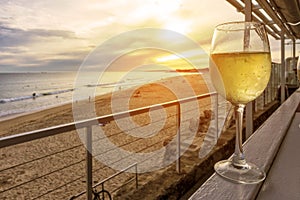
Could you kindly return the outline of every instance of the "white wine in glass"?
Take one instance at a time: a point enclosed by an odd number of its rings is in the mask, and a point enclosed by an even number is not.
[[[263,92],[267,85],[270,77],[271,69],[271,59],[268,38],[263,24],[252,22],[230,22],[216,26],[213,37],[210,58],[210,75],[214,86],[218,93],[224,97],[234,105],[236,118],[236,139],[235,152],[231,159],[218,162],[214,167],[216,172],[221,176],[234,182],[252,184],[257,183],[265,179],[265,173],[253,164],[246,161],[242,146],[242,130],[243,114],[245,105],[258,97]]]

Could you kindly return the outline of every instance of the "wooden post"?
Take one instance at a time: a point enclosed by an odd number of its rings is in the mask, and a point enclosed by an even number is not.
[[[253,102],[249,102],[246,106],[246,139],[253,133]],[[245,0],[245,21],[252,21],[252,1],[250,0]]]
[[[181,110],[180,101],[177,106],[177,116],[178,114],[177,119],[177,153],[176,158],[177,156],[176,163],[176,170],[178,174],[181,172],[180,165],[180,161],[181,145],[180,131],[181,127],[181,112],[180,108]]]
[[[282,32],[281,35],[281,79],[280,77],[281,83],[281,105],[285,100],[285,89],[286,85],[285,76],[285,39],[284,32]]]
[[[87,127],[86,128],[86,180],[87,198],[88,200],[92,200],[92,165],[92,128],[93,127],[89,126]]]

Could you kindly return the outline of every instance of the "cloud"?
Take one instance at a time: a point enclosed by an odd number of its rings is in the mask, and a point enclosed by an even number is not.
[[[26,30],[18,28],[11,28],[2,22],[0,25],[0,58],[1,60],[0,71],[9,69],[13,70],[17,69],[21,70],[25,69],[30,70],[57,70],[61,69],[65,71],[67,67],[69,70],[76,69],[88,52],[90,47],[83,48],[81,43],[86,39],[77,37],[74,32],[67,30],[58,30],[36,29],[30,29]],[[71,50],[70,47],[78,47]],[[78,58],[80,58],[80,62],[78,62]],[[62,63],[65,63],[64,67]]]
[[[32,55],[25,55],[19,54],[18,56],[12,55],[0,55],[1,59],[0,68],[1,69],[8,71],[70,71],[70,69],[74,71],[78,70],[79,67],[83,61],[86,54],[77,52],[77,53],[72,52],[72,53],[65,55],[56,55],[50,58],[40,58],[40,56]]]
[[[36,41],[50,38],[57,37],[64,39],[78,39],[74,33],[70,31],[64,30],[54,30],[36,29],[32,29],[26,30],[15,28],[11,28],[7,26],[3,25],[0,24],[0,46],[3,47],[9,47],[23,45]]]
[[[148,47],[155,45],[157,35],[130,35],[117,42],[105,43],[109,39],[120,34],[140,28],[165,28],[185,34],[189,37],[208,50],[210,43],[213,28],[218,22],[239,18],[233,7],[229,10],[229,4],[214,0],[197,1],[193,0],[134,0],[130,1],[104,0],[92,0],[88,1],[80,0],[69,1],[63,0],[50,0],[36,1],[15,0],[11,1],[1,1],[0,14],[0,71],[9,69],[32,70],[77,70],[80,63],[96,46],[103,45],[103,50],[97,59],[89,62],[93,65],[99,67],[103,60],[128,53],[128,50],[143,46]],[[131,54],[122,60],[129,66],[132,58],[132,65],[146,61],[158,55],[152,51],[153,55],[149,52],[140,52],[139,56]],[[167,49],[172,49],[179,41],[172,40],[171,36],[167,35],[161,41],[167,43]],[[191,50],[182,44],[182,51]],[[217,14],[222,11],[222,18]]]

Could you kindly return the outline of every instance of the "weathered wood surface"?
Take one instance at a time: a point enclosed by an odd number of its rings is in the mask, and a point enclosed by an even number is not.
[[[244,144],[244,149],[247,161],[254,163],[267,172],[268,172],[284,138],[289,128],[295,114],[295,112],[300,101],[300,91],[299,89],[279,107],[271,116]],[[217,200],[226,200],[231,199],[242,200],[255,199],[261,187],[262,183],[253,185],[237,184],[228,181],[215,174],[213,174],[190,198],[190,200],[208,200],[212,199]],[[293,159],[292,156],[286,159]]]

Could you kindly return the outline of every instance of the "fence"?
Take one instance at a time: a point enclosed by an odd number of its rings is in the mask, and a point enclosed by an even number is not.
[[[134,179],[130,179],[130,180],[126,182],[128,183],[134,180],[135,180],[135,185],[137,189],[138,187],[138,178],[137,163],[135,163],[131,165],[115,174],[94,185],[93,187],[92,185],[92,188],[96,188],[96,187],[101,185],[101,189],[100,193],[104,191],[108,191],[106,190],[105,189],[104,184],[108,181],[121,174],[122,173],[123,173],[127,170],[133,167],[135,168],[135,175]],[[76,199],[77,198],[86,193],[88,191],[84,191],[71,197],[70,200]],[[105,199],[103,196],[102,199]],[[114,192],[113,190],[112,192]]]
[[[143,113],[147,113],[151,110],[162,109],[160,108],[176,107],[177,112],[176,116],[177,132],[176,136],[177,144],[177,153],[176,168],[177,172],[180,172],[181,138],[180,130],[181,112],[181,105],[193,101],[207,98],[212,96],[216,97],[215,103],[217,108],[219,103],[217,93],[208,93],[192,97],[185,98],[155,105],[145,107],[108,115],[73,123],[66,124],[48,128],[0,138],[0,149],[7,147],[12,147],[23,143],[50,137],[78,129],[85,129],[86,133],[87,148],[85,158],[74,163],[71,165],[86,163],[85,169],[86,185],[86,196],[88,200],[92,199],[93,192],[93,188],[99,185],[97,184],[93,186],[93,172],[93,167],[92,154],[88,151],[92,149],[92,127],[101,125],[102,124],[106,124],[112,121],[116,118],[120,119],[125,117],[138,115]],[[272,74],[267,88],[263,94],[255,101],[255,110],[259,110],[265,105],[274,100],[277,96],[280,72],[279,65],[272,63]],[[0,170],[0,172],[24,165],[34,161],[38,161],[50,155],[43,156]],[[11,187],[2,189],[0,194],[24,185],[32,181],[33,180],[29,180]],[[63,153],[83,145],[79,144],[64,150],[53,153],[56,154]],[[57,190],[57,188],[54,188],[32,199],[36,199]],[[217,109],[215,111],[217,134],[220,128],[218,124],[218,109]],[[42,175],[35,179],[43,179],[47,174]],[[82,176],[71,181],[79,180],[84,177]],[[104,186],[106,180],[99,183]],[[138,164],[134,164],[137,172]],[[55,172],[63,169],[58,169],[53,172]],[[67,184],[58,187],[59,189]],[[113,174],[111,178],[116,177]],[[132,168],[132,165],[128,166]],[[83,194],[81,192],[79,196]]]
[[[177,130],[180,131],[181,111],[181,105],[189,102],[202,99],[207,98],[211,96],[217,96],[216,93],[209,93],[187,98],[172,101],[160,104],[150,106],[127,111],[108,115],[73,123],[66,124],[48,128],[4,137],[0,138],[0,149],[6,147],[11,147],[23,143],[50,137],[78,129],[85,129],[86,133],[87,148],[85,160],[86,164],[86,183],[87,199],[92,199],[93,185],[93,168],[92,155],[88,149],[92,150],[92,127],[97,126],[108,123],[116,118],[120,119],[125,117],[138,115],[143,113],[147,113],[151,110],[172,107],[176,106],[177,114]],[[177,157],[179,158],[176,162],[176,170],[180,173],[180,159],[181,149],[180,144],[181,142],[180,133],[178,133],[176,138],[177,142]],[[45,158],[42,155],[42,157],[34,159],[24,163],[19,164],[0,170],[1,172],[16,167],[35,161]],[[31,182],[33,180],[29,180],[22,183],[9,188],[5,188],[4,190],[0,191],[0,194],[24,185]],[[32,199],[36,199],[55,191],[58,188],[54,188]],[[37,177],[37,179],[41,179],[49,174],[44,174],[44,175]],[[67,149],[68,150],[78,147],[78,145]],[[83,160],[79,160],[76,164],[83,162]],[[59,151],[54,154],[60,153]],[[80,179],[78,178],[73,181]],[[58,169],[57,171],[63,169]],[[60,151],[64,152],[65,150]],[[63,186],[59,186],[60,188]],[[217,101],[214,102],[218,103]]]

